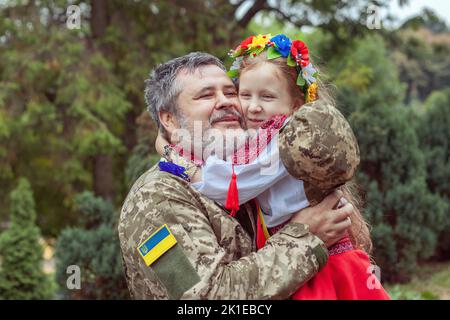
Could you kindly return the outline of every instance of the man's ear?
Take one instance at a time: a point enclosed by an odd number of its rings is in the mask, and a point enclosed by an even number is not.
[[[175,129],[179,128],[179,125],[174,114],[172,112],[164,111],[160,111],[158,114],[161,124],[165,129],[167,132],[169,137],[171,136]]]

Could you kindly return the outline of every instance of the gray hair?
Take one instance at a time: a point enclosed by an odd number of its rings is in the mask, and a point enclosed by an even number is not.
[[[216,57],[207,53],[201,52],[193,52],[183,56],[175,58],[154,68],[150,75],[150,78],[145,81],[145,88],[144,95],[147,108],[158,127],[160,131],[165,135],[166,129],[162,126],[158,115],[160,111],[165,111],[170,112],[177,116],[179,115],[176,103],[178,97],[182,89],[176,82],[176,77],[182,69],[192,74],[200,67],[210,65],[214,65],[226,71],[222,62]]]

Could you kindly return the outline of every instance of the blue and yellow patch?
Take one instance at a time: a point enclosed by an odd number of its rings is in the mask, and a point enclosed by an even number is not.
[[[171,232],[166,224],[165,224],[157,230],[148,238],[141,244],[137,248],[140,254],[144,260],[147,266],[149,266],[153,263],[171,248],[177,243],[176,239]]]

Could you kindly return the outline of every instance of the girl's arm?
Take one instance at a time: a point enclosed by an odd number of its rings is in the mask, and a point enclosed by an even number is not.
[[[308,199],[313,201],[312,205],[321,201],[323,197],[337,187],[344,184],[352,178],[360,161],[358,143],[348,122],[336,107],[320,99],[304,105],[294,113],[290,120],[280,132],[279,137],[279,146],[280,158],[290,175],[297,179],[303,180],[308,186],[307,188],[314,199],[308,195]]]

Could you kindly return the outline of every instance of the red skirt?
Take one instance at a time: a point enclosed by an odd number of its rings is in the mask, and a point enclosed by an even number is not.
[[[390,300],[390,297],[381,285],[376,275],[372,273],[374,271],[368,255],[364,251],[355,249],[347,236],[328,249],[329,253],[329,258],[327,264],[310,280],[295,292],[291,298],[294,300]],[[257,243],[258,249],[264,246],[266,240],[260,224],[258,222]],[[268,230],[272,234],[281,229],[282,225]]]
[[[339,253],[333,253],[333,247],[329,249],[330,255],[327,263],[322,270],[309,281],[297,290],[292,297],[293,300],[390,300],[389,296],[382,286],[375,274],[372,274],[373,268],[370,262],[369,256],[362,250],[351,249],[347,251]],[[347,238],[340,241],[349,241]]]

